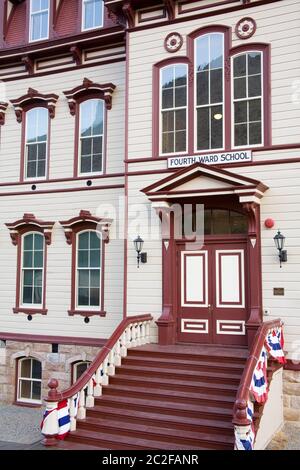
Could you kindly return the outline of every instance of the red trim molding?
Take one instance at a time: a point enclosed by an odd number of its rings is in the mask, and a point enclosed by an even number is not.
[[[105,101],[106,109],[109,110],[112,108],[112,96],[116,87],[113,83],[99,84],[95,83],[87,78],[84,78],[82,84],[70,90],[63,92],[67,98],[71,115],[76,115],[77,108],[76,103],[84,96],[87,100],[89,97],[92,93],[94,98],[96,94],[99,99],[103,99]]]
[[[4,102],[0,102],[0,125],[4,125],[5,123],[5,116],[8,105],[8,103]]]
[[[109,229],[113,219],[101,218],[93,216],[89,211],[82,210],[78,217],[72,218],[67,221],[62,221],[59,223],[63,226],[67,243],[72,246],[72,259],[71,302],[71,306],[68,312],[69,316],[79,315],[85,317],[98,316],[103,317],[107,315],[103,307],[104,305],[104,288],[105,246],[109,241]],[[102,252],[100,295],[101,294],[99,310],[90,310],[76,307],[76,298],[77,294],[76,289],[76,270],[77,248],[77,234],[86,230],[93,230],[101,233],[102,239],[101,253]]]
[[[7,223],[5,224],[10,231],[10,234],[13,245],[18,246],[20,234],[24,234],[26,228],[26,232],[29,225],[31,230],[35,230],[43,233],[47,245],[51,245],[51,240],[52,230],[55,222],[44,221],[36,218],[34,214],[28,213],[23,214],[23,218],[11,223]]]
[[[43,94],[32,88],[28,88],[27,94],[24,95],[19,98],[10,100],[14,107],[17,120],[20,124],[22,121],[24,112],[26,112],[29,107],[36,106],[42,106],[48,108],[50,118],[53,119],[55,116],[55,109],[57,101],[59,97],[55,94]]]
[[[74,345],[93,346],[97,347],[101,346],[105,343],[105,339],[94,338],[74,337],[59,336],[39,335],[21,334],[0,332],[0,339],[6,341],[27,342],[47,344],[54,344]]]
[[[300,373],[300,361],[296,363],[294,363],[291,359],[287,359],[287,363],[284,365],[284,369],[286,370],[293,371],[299,371]]]

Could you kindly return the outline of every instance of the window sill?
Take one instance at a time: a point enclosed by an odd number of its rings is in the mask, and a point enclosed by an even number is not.
[[[22,307],[16,307],[12,309],[15,314],[22,313],[29,315],[39,314],[44,315],[46,315],[48,311],[48,309],[43,309],[45,308],[39,309],[30,308]]]
[[[69,316],[79,315],[85,317],[97,316],[104,317],[106,316],[106,311],[102,311],[94,310],[96,311],[90,310],[75,309],[71,309],[67,311]]]
[[[12,403],[16,406],[18,406],[32,408],[41,408],[42,404],[42,402],[40,403],[30,403],[16,400]]]

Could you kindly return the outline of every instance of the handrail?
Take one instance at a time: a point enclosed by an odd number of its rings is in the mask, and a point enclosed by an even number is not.
[[[249,397],[249,392],[255,368],[259,359],[267,334],[270,329],[282,326],[282,321],[279,319],[264,322],[257,331],[242,375],[235,402],[233,412],[233,424],[237,426],[247,426],[250,424],[249,419],[247,416],[247,409]]]
[[[46,405],[46,409],[41,427],[45,437],[44,444],[50,446],[58,444],[56,438],[60,439],[70,431],[76,431],[76,421],[85,419],[86,415],[86,409],[94,407],[95,399],[102,395],[102,385],[108,385],[109,377],[115,374],[115,367],[120,366],[122,357],[126,357],[128,349],[134,347],[150,343],[150,324],[153,318],[150,314],[127,317],[121,321],[111,336],[106,342],[88,368],[75,383],[65,390],[61,392],[57,390],[59,382],[55,379],[51,379],[48,384],[49,390],[47,398],[45,398]]]
[[[124,331],[130,324],[140,322],[151,321],[153,317],[149,314],[147,315],[141,315],[137,316],[127,317],[121,322],[102,348],[101,349],[96,357],[92,362],[89,367],[79,378],[73,385],[64,391],[60,392],[52,393],[50,397],[48,394],[46,401],[52,402],[61,401],[70,398],[80,391],[89,381],[92,378],[96,371],[103,362],[109,351],[110,352],[118,339]]]

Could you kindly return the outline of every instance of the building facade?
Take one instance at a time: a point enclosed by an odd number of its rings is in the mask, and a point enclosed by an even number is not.
[[[286,419],[300,420],[299,382],[300,282],[300,87],[299,83],[300,51],[300,4],[295,0],[170,1],[68,0],[1,1],[1,33],[0,55],[1,103],[0,198],[1,204],[0,237],[1,280],[0,311],[0,401],[40,405],[50,377],[58,378],[63,389],[78,378],[124,317],[149,313],[154,317],[151,340],[165,346],[180,343],[249,348],[261,322],[279,318],[283,320],[288,361],[284,375],[284,402]],[[140,234],[147,257],[137,266],[134,240]],[[287,256],[276,248],[273,240],[278,231],[284,236]],[[192,240],[187,235],[189,226],[194,230]]]

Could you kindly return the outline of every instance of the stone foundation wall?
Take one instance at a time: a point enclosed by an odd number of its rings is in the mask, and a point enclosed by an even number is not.
[[[0,403],[14,403],[16,396],[16,370],[18,359],[25,357],[32,357],[42,362],[42,398],[46,396],[48,392],[47,384],[50,378],[56,378],[59,382],[59,390],[63,390],[71,385],[71,377],[72,363],[80,361],[92,361],[99,351],[99,347],[68,345],[59,345],[58,353],[52,353],[52,345],[50,344],[10,341],[6,341],[6,347],[0,347]]]
[[[283,383],[283,387],[284,413],[284,417],[286,421],[291,421],[298,422],[300,427],[300,371],[294,371],[284,370],[283,375],[284,382]]]

